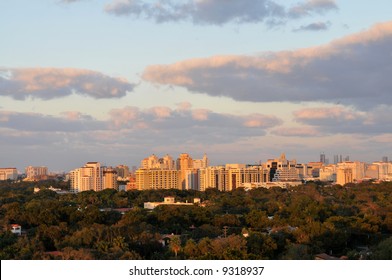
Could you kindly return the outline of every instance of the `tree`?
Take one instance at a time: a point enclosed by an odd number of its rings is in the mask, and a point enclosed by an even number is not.
[[[178,254],[178,253],[181,249],[181,240],[179,236],[173,236],[170,240],[169,247],[172,252],[174,252],[176,259]]]

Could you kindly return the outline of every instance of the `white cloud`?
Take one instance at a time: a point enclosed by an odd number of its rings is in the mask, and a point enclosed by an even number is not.
[[[67,96],[73,94],[77,94],[86,95],[97,99],[108,98],[119,98],[125,96],[127,93],[132,91],[135,85],[122,78],[114,78],[95,71],[81,69],[67,68],[0,68],[1,75],[0,76],[0,95],[9,96],[15,99],[23,100],[29,97],[47,100]]]
[[[382,104],[392,105],[392,79],[388,76],[391,72],[392,58],[392,21],[374,26],[369,30],[342,38],[324,46],[288,51],[265,53],[259,56],[243,56],[235,55],[186,60],[169,65],[153,65],[146,68],[143,74],[143,79],[155,83],[185,87],[191,92],[204,93],[213,96],[226,96],[241,101],[254,101],[259,102],[282,101],[292,102],[317,101],[353,105],[359,108],[373,107]]]

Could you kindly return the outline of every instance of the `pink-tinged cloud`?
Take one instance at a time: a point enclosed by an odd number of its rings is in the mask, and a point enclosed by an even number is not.
[[[298,110],[293,113],[295,120],[310,120],[333,119],[350,120],[363,119],[364,114],[353,110],[342,107],[328,107],[320,108],[309,108]]]
[[[208,119],[209,113],[212,111],[205,109],[196,109],[192,111],[192,117],[194,120],[203,121],[207,121]]]
[[[392,82],[390,78],[392,60],[392,21],[376,25],[366,31],[351,35],[322,46],[291,51],[271,52],[256,56],[231,55],[187,60],[168,65],[153,65],[146,68],[142,76],[144,80],[154,83],[186,87],[190,92],[203,93],[213,96],[226,96],[241,101],[269,102],[274,101],[294,102],[309,101],[319,101],[340,104],[352,105],[361,108],[371,107],[383,104],[392,105],[392,97],[390,93]]]
[[[149,110],[151,111],[153,115],[155,115],[157,119],[162,119],[167,118],[171,116],[171,111],[172,111],[169,107],[157,106],[155,107],[153,107]]]
[[[99,99],[106,98],[119,98],[124,96],[133,90],[134,85],[122,78],[114,78],[95,71],[81,69],[67,68],[0,68],[0,95],[9,96],[15,99],[23,100],[29,97],[47,100],[67,96],[73,94],[77,94],[84,95]]]
[[[269,127],[274,126],[281,123],[282,122],[275,117],[270,115],[255,114],[251,114],[245,117],[244,116],[244,120],[243,124],[245,127],[256,128],[265,127]]]

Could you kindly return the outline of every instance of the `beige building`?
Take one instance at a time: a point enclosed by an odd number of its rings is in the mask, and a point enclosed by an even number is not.
[[[352,182],[358,182],[365,178],[365,173],[366,167],[365,169],[366,164],[364,162],[354,161],[344,161],[346,162],[338,163],[337,166],[337,173],[339,170],[350,169],[351,169]],[[339,174],[337,174],[337,183],[340,184],[338,181],[339,179]]]
[[[14,181],[18,179],[18,173],[16,168],[0,168],[0,181],[3,181],[10,180]]]
[[[113,189],[118,189],[117,180],[117,172],[112,168],[102,167],[99,162],[88,162],[83,167],[75,169],[70,172],[70,176],[71,190],[74,192],[79,192],[91,190],[95,191],[99,191],[110,188]]]
[[[391,181],[392,179],[392,162],[373,162],[373,164],[378,166],[379,168],[379,172],[378,179],[380,180]]]
[[[27,166],[25,170],[27,180],[38,180],[48,175],[48,168],[44,166]]]
[[[265,163],[263,164],[263,168],[268,170],[269,176],[268,181],[274,182],[293,181],[299,181],[300,177],[297,171],[297,164],[296,160],[287,160],[285,155],[284,153],[279,157],[281,158],[274,159],[270,159]]]
[[[345,184],[354,182],[353,172],[353,168],[341,166],[337,168],[337,178],[336,183],[343,186]]]
[[[159,189],[181,189],[179,182],[179,171],[175,170],[163,169],[141,169],[136,170],[136,188],[140,190]]]
[[[325,181],[336,182],[336,165],[331,164],[331,165],[324,166],[320,168],[319,173],[319,180],[321,181]]]

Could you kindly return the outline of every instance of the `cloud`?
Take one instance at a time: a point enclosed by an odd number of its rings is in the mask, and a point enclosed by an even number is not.
[[[132,91],[135,86],[122,78],[115,78],[107,76],[101,73],[89,70],[66,68],[0,68],[0,95],[11,97],[18,100],[23,100],[29,97],[46,100],[63,97],[73,94],[77,94],[86,95],[97,99],[108,98],[119,98],[125,96],[128,92]]]
[[[366,112],[340,106],[330,107],[307,108],[293,112],[294,120],[298,122],[312,127],[325,134],[333,134],[337,133],[344,134],[359,134],[364,135],[368,134],[371,135],[387,133],[392,130],[392,125],[389,120],[389,116],[392,108],[391,106],[380,105]]]
[[[147,67],[142,76],[144,80],[154,83],[185,87],[191,92],[207,94],[213,96],[227,96],[239,101],[270,102],[274,101],[293,102],[317,101],[350,105],[360,108],[369,108],[382,104],[392,105],[392,81],[390,77],[392,61],[392,22],[378,24],[366,31],[345,37],[322,46],[292,51],[272,52],[256,56],[245,56],[235,55],[186,60],[169,65],[152,65]]]
[[[315,137],[322,136],[322,134],[317,128],[313,127],[309,127],[305,126],[307,127],[282,127],[275,129],[271,130],[271,134],[279,136],[290,137]]]
[[[106,124],[103,122],[95,120],[90,116],[84,115],[79,112],[65,112],[58,116],[54,116],[35,113],[24,113],[8,111],[0,111],[0,128],[5,128],[19,131],[34,132],[40,131],[41,132],[75,132],[88,131],[100,129],[106,129]]]
[[[139,17],[154,21],[158,23],[166,22],[185,21],[190,21],[196,24],[204,24],[221,25],[232,22],[237,23],[256,23],[265,21],[268,24],[273,24],[279,22],[283,22],[291,18],[298,18],[316,14],[323,14],[331,10],[336,10],[337,6],[334,1],[326,0],[315,0],[303,2],[289,9],[279,4],[275,1],[265,0],[192,0],[184,1],[162,0],[153,1],[133,0],[114,0],[109,4],[105,6],[105,12],[118,16],[128,16]]]
[[[308,0],[308,1],[300,3],[290,8],[288,13],[289,17],[296,18],[300,18],[305,16],[309,16],[315,14],[324,14],[329,11],[338,9],[338,7],[335,1],[331,0]]]
[[[303,25],[298,28],[293,30],[294,32],[305,31],[324,31],[328,29],[330,25],[330,22],[317,22],[306,25]]]

